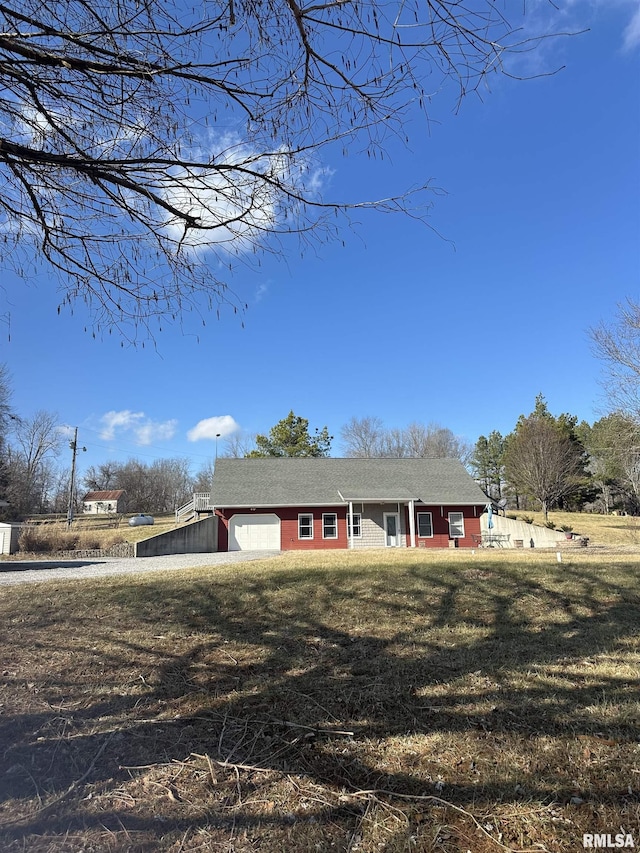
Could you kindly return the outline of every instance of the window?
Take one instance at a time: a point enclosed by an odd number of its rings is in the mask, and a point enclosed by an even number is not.
[[[460,538],[464,537],[464,518],[462,512],[449,512],[448,516],[449,524],[449,533],[452,538]]]
[[[349,513],[347,511],[347,534],[350,539],[352,535],[355,538],[360,538],[362,534],[361,533],[361,513],[353,513],[353,535],[351,532],[351,518]]]
[[[313,516],[311,513],[307,514],[298,514],[298,539],[313,539]]]
[[[418,537],[433,537],[432,512],[418,512],[417,515]]]
[[[338,539],[337,524],[337,513],[323,513],[322,517],[323,529],[323,539]]]

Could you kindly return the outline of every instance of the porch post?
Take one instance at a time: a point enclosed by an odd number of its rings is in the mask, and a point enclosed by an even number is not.
[[[409,520],[410,540],[410,544],[412,548],[416,548],[416,541],[415,518],[415,503],[412,498],[409,502]]]
[[[348,537],[348,548],[351,549],[353,548],[353,536],[354,532],[353,521],[353,501],[349,501],[349,526],[350,534]]]

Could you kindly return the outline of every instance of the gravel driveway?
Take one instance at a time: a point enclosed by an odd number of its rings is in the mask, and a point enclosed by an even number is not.
[[[171,555],[140,558],[122,558],[108,557],[77,559],[49,559],[16,561],[10,560],[0,561],[0,586],[65,579],[78,579],[142,573],[172,571],[189,568],[220,565],[275,557],[281,554],[277,551],[238,551],[216,553]]]

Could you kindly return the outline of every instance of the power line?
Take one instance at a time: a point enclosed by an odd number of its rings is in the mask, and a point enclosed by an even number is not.
[[[211,452],[207,453],[189,452],[181,450],[170,450],[169,448],[151,444],[138,445],[133,441],[128,441],[120,437],[117,443],[104,444],[92,442],[89,446],[94,448],[125,453],[135,452],[136,455],[151,458],[158,458],[158,454],[149,453],[138,448],[154,449],[163,454],[163,458],[170,456],[179,456],[187,458],[193,458],[210,459],[214,453]],[[87,431],[101,436],[102,431],[82,424],[83,431]],[[101,439],[105,442],[109,439]]]

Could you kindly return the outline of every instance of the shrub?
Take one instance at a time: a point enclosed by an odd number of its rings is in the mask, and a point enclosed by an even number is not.
[[[124,530],[93,530],[73,529],[69,530],[64,522],[55,523],[31,523],[23,525],[18,542],[18,550],[24,553],[45,554],[51,554],[63,551],[108,549],[112,546],[127,541]]]
[[[66,550],[72,550],[77,546],[78,534],[58,525],[43,527],[39,525],[24,525],[19,537],[18,546],[20,551],[34,553],[51,553]]]
[[[101,542],[99,538],[94,535],[93,536],[85,534],[79,540],[76,546],[77,548],[82,549],[91,550],[96,549],[100,549],[103,547]]]
[[[522,515],[521,518],[522,521],[528,524],[532,524],[534,520],[533,516],[526,515]]]
[[[545,527],[551,530],[555,530],[555,522],[551,521],[552,520],[547,520],[545,523]]]
[[[116,544],[126,541],[125,537],[122,532],[115,531],[97,532],[89,530],[80,532],[77,538],[76,548],[84,550],[107,549]]]

